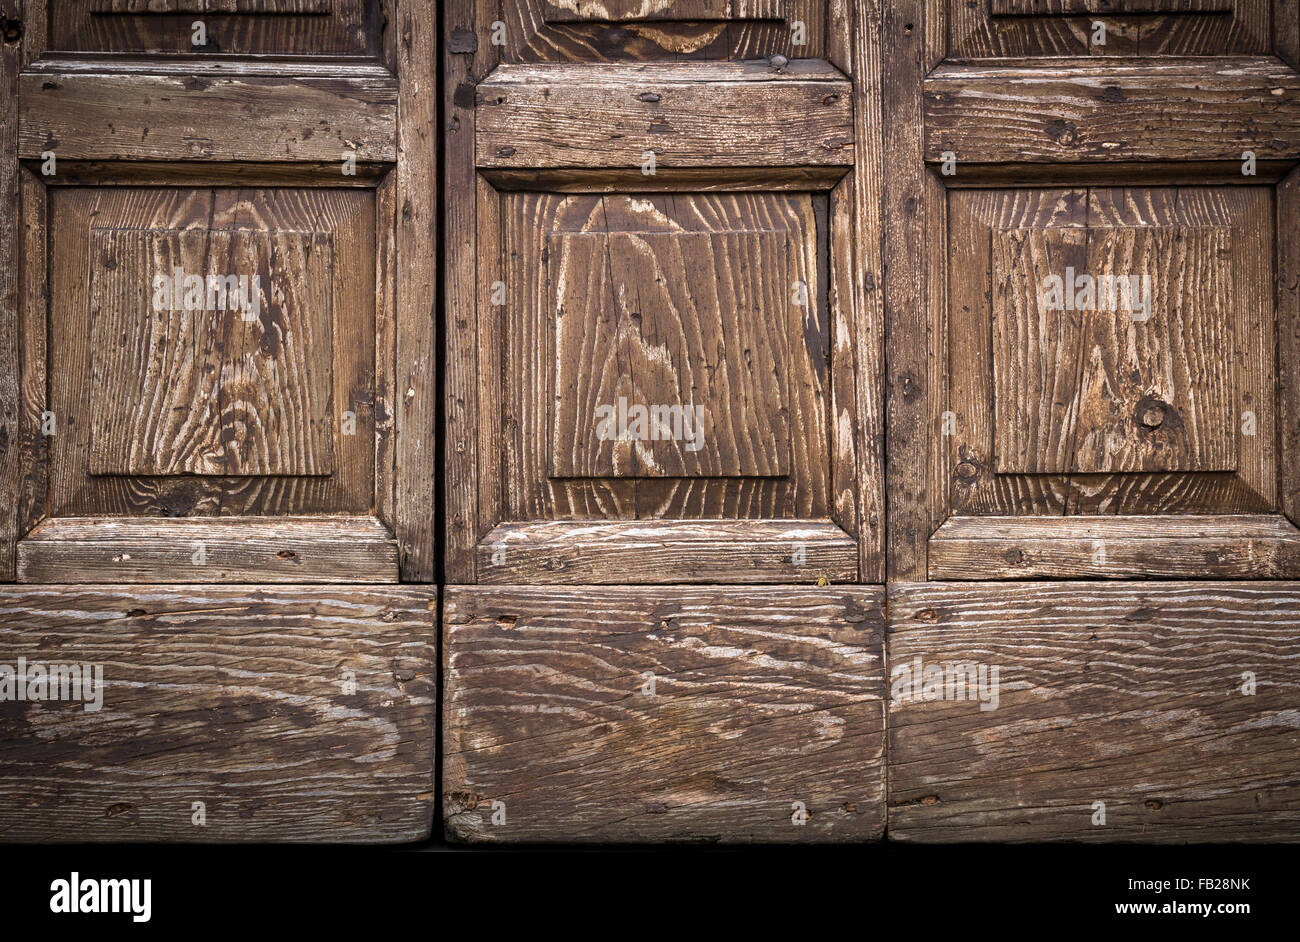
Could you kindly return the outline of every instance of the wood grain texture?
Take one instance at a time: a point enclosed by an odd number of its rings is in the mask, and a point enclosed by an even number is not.
[[[491,13],[487,22],[500,18],[511,41],[500,50],[505,62],[612,61],[616,62],[754,60],[780,54],[790,59],[827,57],[834,60],[831,36],[834,26],[831,8],[843,0],[666,0],[598,0],[599,4],[617,15],[639,15],[642,9],[649,19],[612,21],[604,18],[578,22],[571,11],[574,2],[588,8],[587,0],[516,0],[495,6],[485,0]],[[679,12],[729,8],[754,17],[766,12],[767,19],[700,19]],[[805,24],[804,45],[795,45],[792,22]]]
[[[1263,58],[1223,58],[1126,64],[942,65],[924,80],[925,160],[937,163],[948,150],[962,160],[993,162],[1216,160],[1240,162],[1243,151],[1252,150],[1259,159],[1294,158],[1300,151],[1300,75],[1279,61]]]
[[[799,60],[780,72],[765,63],[651,63],[632,66],[503,65],[477,87],[476,158],[479,167],[642,167],[648,150],[663,167],[748,166],[758,154],[766,165],[850,165],[854,159],[850,87],[840,72],[825,62]],[[745,114],[744,127],[719,124],[718,115]]]
[[[396,158],[397,91],[391,78],[301,78],[256,76],[104,74],[67,73],[63,74],[26,74],[20,78],[19,155],[38,160],[42,152],[53,149],[60,158],[95,160],[129,159],[293,162],[311,160],[340,163],[345,152],[355,153],[357,162],[393,162]]]
[[[1300,627],[1300,585],[1293,583],[1044,584],[963,585],[897,585],[890,587],[889,836],[905,842],[1030,841],[1199,843],[1292,841],[1300,839],[1299,747],[1294,642]],[[996,709],[973,699],[941,699],[939,684],[918,690],[909,681],[919,659],[923,674],[965,663],[998,669]],[[1105,826],[1092,824],[1098,800],[1105,803]],[[1253,674],[1255,694],[1243,694],[1244,673]]]
[[[175,13],[232,13],[270,15],[327,14],[331,9],[331,0],[92,0],[91,12],[107,14],[152,14]]]
[[[376,387],[375,191],[347,188],[52,187],[49,241],[49,324],[32,327],[48,340],[49,382],[37,395],[57,421],[57,432],[47,438],[51,485],[45,513],[50,516],[265,516],[328,513],[373,514],[375,503],[375,397],[392,393]],[[104,413],[125,401],[133,414],[160,415],[141,405],[140,369],[128,362],[112,366],[145,337],[116,340],[110,350],[96,350],[91,312],[92,229],[221,231],[233,240],[274,239],[277,232],[318,233],[331,241],[332,276],[327,283],[290,288],[276,281],[303,267],[288,261],[264,268],[265,316],[287,297],[310,298],[318,310],[308,315],[325,321],[308,336],[287,337],[296,319],[245,325],[237,314],[222,326],[229,339],[210,332],[203,339],[218,347],[208,360],[221,365],[233,437],[226,447],[240,442],[241,402],[267,413],[300,415],[302,423],[321,423],[332,441],[332,475],[274,475],[265,459],[256,458],[258,475],[226,474],[224,465],[201,474],[92,474],[96,450],[112,446],[94,439],[95,418],[125,421],[125,415]],[[316,392],[318,406],[268,402],[262,384],[301,368],[299,362],[310,358],[314,375],[322,352],[297,344],[317,336],[329,329],[334,356],[330,372],[294,381],[299,396],[325,381],[329,396]],[[190,396],[161,409],[191,422],[160,438],[179,443],[211,433]],[[122,284],[139,290],[153,273],[122,271]],[[254,331],[269,345],[248,350],[247,333]],[[329,287],[328,318],[321,318],[321,289]],[[345,410],[355,414],[353,435],[343,428]],[[95,375],[97,360],[107,388],[85,381]],[[155,346],[149,354],[166,360],[168,348]],[[156,435],[144,451],[152,456]]]
[[[62,700],[8,700],[0,708],[0,840],[11,842],[159,841],[388,843],[419,840],[430,833],[434,795],[435,590],[431,588],[296,587],[74,586],[0,588],[5,617],[0,629],[0,663],[100,665],[103,673],[101,710]],[[194,802],[204,802],[206,825],[193,825]]]
[[[1300,223],[1300,169],[1292,171],[1276,188],[1277,251],[1278,266],[1276,303],[1278,331],[1278,397],[1280,446],[1280,507],[1293,523],[1300,525]]]
[[[882,590],[870,588],[798,589],[450,587],[445,598],[443,807],[445,828],[451,839],[480,842],[624,842],[649,841],[740,842],[866,841],[882,836]],[[806,824],[794,824],[795,801],[807,810]],[[505,824],[493,824],[493,813],[504,810]]]
[[[856,541],[832,522],[814,520],[748,521],[608,521],[506,523],[492,530],[477,546],[480,583],[508,584],[811,583],[823,578],[835,583],[856,581]]]
[[[480,302],[500,279],[495,267],[501,260],[488,249],[480,260],[479,205],[500,202],[494,191],[476,175],[475,162],[475,85],[495,67],[499,49],[490,42],[491,23],[499,18],[494,0],[448,0],[443,12],[443,108],[445,123],[440,135],[444,158],[443,246],[444,256],[442,298],[445,333],[443,396],[445,440],[442,453],[444,515],[442,561],[443,577],[449,582],[475,582],[474,548],[479,536],[498,521],[484,519],[480,509],[480,487],[500,501],[501,486],[480,470],[498,465],[494,455],[480,452],[480,425],[493,406],[480,404],[479,386],[500,388],[496,373],[482,371],[482,361],[494,355],[492,347],[484,348],[480,339],[496,309]],[[478,265],[485,265],[484,278],[478,278]],[[491,495],[485,501],[491,509]]]
[[[501,360],[481,359],[480,368],[500,378],[479,388],[484,403],[497,402],[503,446],[482,437],[481,446],[496,459],[502,494],[502,521],[622,519],[705,519],[829,518],[830,445],[849,432],[828,420],[827,363],[831,344],[824,257],[825,209],[820,198],[794,193],[693,194],[689,193],[596,196],[510,193],[502,201],[499,243],[479,244],[483,259],[504,258],[505,305],[483,305],[502,335],[480,334],[479,348]],[[548,246],[549,233],[610,235],[622,232],[672,235],[769,232],[785,238],[786,289],[777,296],[771,273],[753,273],[754,257],[727,258],[729,281],[741,276],[762,286],[763,309],[722,315],[754,322],[751,332],[786,335],[767,344],[783,353],[778,361],[764,363],[757,349],[751,349],[752,367],[741,350],[717,349],[718,334],[668,322],[652,344],[645,336],[658,330],[658,314],[646,311],[639,326],[630,316],[623,321],[629,350],[645,353],[646,370],[664,371],[665,353],[723,382],[723,368],[782,371],[782,376],[760,377],[754,385],[770,396],[779,388],[790,434],[789,474],[781,477],[567,478],[556,476],[557,461],[548,452],[558,438],[551,423],[565,421],[565,398],[573,395],[572,369],[561,379],[555,357],[591,340],[556,309],[564,262]],[[746,387],[732,383],[727,387],[726,423],[721,431],[738,455],[771,448],[765,439],[776,430],[744,427],[732,418],[762,412],[762,404],[739,401]],[[632,368],[583,352],[575,368],[623,375]],[[797,282],[805,284],[808,305],[792,303]],[[557,322],[573,332],[572,344],[557,337]],[[597,390],[595,380],[583,380],[582,391]],[[486,507],[489,497],[482,485],[478,494]],[[701,286],[703,298],[720,289]],[[586,267],[607,281],[603,268]],[[487,481],[492,468],[480,466]]]
[[[284,231],[140,230],[91,229],[91,300],[92,381],[97,391],[92,420],[91,474],[133,474],[318,475],[333,471],[332,344],[332,247],[328,234]],[[206,282],[191,293],[186,277]]]
[[[788,309],[794,285],[788,274],[791,240],[785,231],[732,231],[714,233],[670,232],[554,233],[548,239],[548,260],[555,306],[556,404],[553,439],[553,474],[560,477],[786,477],[790,463],[788,382],[790,375]]]
[[[18,535],[29,529],[47,512],[49,491],[49,437],[43,434],[43,414],[48,408],[48,319],[50,302],[48,236],[49,210],[46,185],[29,168],[20,170],[21,263],[19,297],[20,323],[19,350],[21,358],[20,449],[21,488],[18,505]]]
[[[1064,13],[1083,13],[1106,14],[1114,12],[1110,0],[989,0],[989,12],[995,16],[1017,15],[1022,16],[1053,16]],[[1233,0],[1125,0],[1122,11],[1125,15],[1154,12],[1227,12],[1233,9]]]
[[[543,20],[548,23],[579,22],[594,20],[605,22],[737,20],[760,19],[782,19],[785,6],[785,0],[542,0]]]
[[[15,544],[19,534],[23,463],[20,424],[21,393],[20,310],[22,232],[20,210],[20,167],[17,157],[18,112],[17,85],[21,54],[20,43],[0,43],[0,203],[10,208],[10,215],[0,223],[0,509],[0,582],[13,581],[15,569]],[[0,15],[5,19],[17,19],[15,0],[1,0]]]
[[[270,517],[223,520],[138,518],[58,518],[44,521],[19,542],[18,580],[22,582],[215,583],[265,582],[278,583],[318,583],[341,582],[378,583],[397,581],[397,547],[389,530],[371,517]]]
[[[1003,230],[993,232],[993,359],[996,462],[999,473],[1093,473],[1159,471],[1235,471],[1238,439],[1231,404],[1236,395],[1230,231],[1225,229],[1091,227],[1087,229]],[[1054,278],[1061,291],[1043,290]],[[1089,280],[1076,288],[1079,275]]]
[[[190,62],[217,54],[280,57],[287,55],[378,58],[383,48],[382,23],[377,0],[40,0],[29,5],[54,8],[49,27],[52,49],[96,53],[145,53],[181,54]],[[200,12],[206,27],[205,44],[194,46],[191,24]]]
[[[926,256],[928,211],[935,193],[929,188],[922,158],[922,105],[920,91],[924,74],[923,0],[893,0],[882,5],[883,88],[892,89],[884,99],[884,256],[885,416],[885,492],[887,496],[886,578],[890,580],[925,579],[926,542],[932,528],[927,494],[933,431],[927,414],[931,392],[931,353]]]
[[[1039,59],[1051,57],[1125,57],[1259,55],[1270,53],[1274,38],[1270,16],[1270,0],[1135,0],[1119,9],[1107,0],[991,0],[990,4],[944,0],[929,0],[926,20],[947,18],[943,35],[948,59]],[[1097,42],[1094,22],[1106,23],[1104,42]]]
[[[950,517],[930,540],[930,579],[1110,578],[1245,579],[1296,578],[1300,575],[1300,530],[1282,516],[1233,514],[1058,517]]]
[[[437,12],[431,0],[405,0],[398,8],[398,63],[400,119],[395,133],[398,152],[396,246],[400,274],[397,280],[396,370],[395,411],[397,424],[395,502],[402,580],[409,582],[434,582],[438,576],[435,555],[435,470],[438,453],[435,433],[439,385],[436,348],[437,297],[438,159],[437,87],[432,78],[438,68]]]
[[[833,329],[837,353],[847,341],[852,348],[855,443],[853,451],[854,467],[846,473],[856,482],[854,498],[861,582],[882,582],[886,579],[885,406],[884,189],[885,176],[883,22],[879,3],[853,0],[840,31],[848,35],[853,85],[855,164],[848,191],[838,187],[831,200],[831,220],[837,234],[841,225],[852,225],[852,252],[847,259],[841,249],[830,254],[835,311],[852,319],[852,330]],[[843,360],[833,361],[833,420],[836,426],[845,420],[841,404],[848,398],[839,394]],[[848,503],[847,487],[835,487],[836,495],[844,494],[842,506]],[[837,457],[848,450],[837,449]]]
[[[1273,340],[1270,262],[1273,223],[1269,188],[1237,185],[1013,189],[952,188],[946,202],[953,263],[947,280],[931,290],[948,322],[935,330],[945,350],[948,400],[933,407],[938,436],[946,446],[937,489],[943,514],[1033,515],[1266,512],[1276,509],[1276,471]],[[1023,287],[1021,300],[1038,291],[1049,266],[1061,277],[1068,266],[1103,274],[1136,267],[1135,246],[1163,231],[1169,261],[1147,269],[1153,300],[1149,320],[1130,323],[1127,311],[1042,311],[1029,320],[1014,313],[999,266]],[[1011,261],[1013,233],[1039,233],[1053,248],[1024,263]],[[1201,470],[1178,472],[1141,469],[1177,466],[1174,462]],[[1137,405],[1159,407],[1147,426]],[[1172,394],[1174,427],[1166,431]],[[1163,304],[1153,301],[1157,292],[1172,296]],[[1191,431],[1183,416],[1199,414]],[[946,433],[941,417],[952,410]],[[1108,473],[1083,472],[1108,466]]]

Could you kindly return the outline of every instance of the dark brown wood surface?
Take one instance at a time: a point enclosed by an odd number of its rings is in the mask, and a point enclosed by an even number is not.
[[[889,588],[890,839],[911,842],[998,841],[1158,842],[1163,843],[1300,840],[1300,736],[1295,717],[1300,685],[1292,665],[1300,617],[1300,583],[1163,584],[1040,582],[1008,585],[897,585]],[[979,664],[998,673],[998,699],[959,699],[953,666]],[[918,660],[923,680],[929,667],[929,687],[912,684]],[[1105,803],[1105,824],[1093,824],[1097,802]]]
[[[430,832],[433,809],[436,595],[433,587],[149,587],[51,585],[1,588],[0,665],[99,665],[103,670],[102,707],[96,711],[66,700],[10,700],[0,703],[0,841],[356,842],[379,843],[419,840]],[[202,802],[206,824],[195,824],[196,802]]]
[[[297,161],[312,160],[339,162],[345,151],[355,152],[358,162],[395,160],[397,92],[390,74],[379,67],[336,72],[332,77],[230,76],[219,73],[196,74],[195,66],[188,76],[77,72],[22,75],[20,79],[19,155],[38,160],[42,152],[55,147],[61,159],[111,160],[129,153],[136,159],[176,160],[180,159]]]
[[[883,822],[883,591],[868,587],[727,588],[448,587],[444,607],[444,825],[450,838],[477,842],[550,841],[834,842],[878,839]]]

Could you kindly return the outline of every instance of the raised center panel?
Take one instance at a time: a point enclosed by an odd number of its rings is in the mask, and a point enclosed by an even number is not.
[[[553,465],[557,477],[753,477],[786,475],[789,469],[788,405],[789,263],[790,240],[784,231],[629,232],[552,234],[549,243],[550,290],[556,305],[556,406]]]
[[[1231,354],[1235,315],[1229,229],[1156,227],[1001,229],[992,233],[993,354],[996,470],[1000,473],[1099,473],[1149,471],[1233,471],[1237,464],[1237,442],[1231,410],[1235,392],[1234,358]]]
[[[298,231],[93,229],[90,298],[92,378],[100,395],[93,399],[90,474],[327,475],[333,468],[331,285],[333,266],[330,234]]]

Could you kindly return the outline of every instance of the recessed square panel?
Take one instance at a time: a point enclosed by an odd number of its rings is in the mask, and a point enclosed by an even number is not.
[[[731,519],[817,518],[830,513],[829,310],[823,262],[825,200],[809,193],[574,194],[506,193],[502,201],[503,259],[507,259],[501,368],[506,520]]]
[[[378,56],[382,21],[372,0],[46,0],[51,50],[113,53],[234,54],[299,54],[317,56]]]
[[[1236,435],[1230,404],[1235,397],[1232,341],[1234,306],[1230,233],[1226,228],[1149,227],[1011,229],[992,232],[993,340],[995,451],[998,473],[1101,473],[1151,471],[1235,471]]]
[[[51,282],[47,351],[49,402],[57,432],[49,438],[49,484],[44,517],[233,517],[371,513],[374,508],[378,324],[376,320],[374,194],[366,189],[76,186],[51,189],[49,251]]]
[[[236,230],[94,230],[91,234],[91,283],[92,379],[99,394],[92,403],[91,474],[324,475],[333,467],[331,288],[333,263],[328,233]]]
[[[1264,513],[1276,507],[1272,237],[1272,208],[1268,187],[955,188],[948,190],[947,365],[939,422],[942,473],[949,486],[949,513],[958,516],[1021,516]]]
[[[553,448],[554,474],[559,477],[741,477],[784,476],[789,471],[788,400],[788,235],[785,231],[555,233],[549,240],[551,292],[556,308],[556,408]]]

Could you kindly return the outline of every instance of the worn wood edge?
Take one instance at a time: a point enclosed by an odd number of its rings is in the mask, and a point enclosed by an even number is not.
[[[884,93],[882,22],[877,0],[852,0],[853,17],[846,27],[851,34],[855,152],[852,198],[852,262],[844,274],[850,281],[850,308],[853,321],[857,480],[856,497],[859,576],[862,582],[883,582],[886,576],[885,537],[886,502],[884,448],[885,314],[883,302],[884,264],[883,188],[885,184]]]
[[[0,662],[25,654],[14,642],[25,630],[39,635],[31,647],[42,659],[76,660],[73,616],[83,612],[91,618],[80,629],[85,641],[100,653],[122,646],[123,656],[105,658],[105,681],[111,685],[115,668],[140,662],[139,647],[126,648],[131,637],[147,639],[147,658],[156,663],[164,646],[179,643],[179,663],[186,664],[183,685],[227,693],[238,688],[229,682],[255,654],[251,648],[228,656],[227,674],[211,683],[198,679],[193,652],[205,650],[202,635],[209,622],[239,629],[252,640],[299,634],[303,654],[322,652],[320,668],[340,671],[388,640],[398,657],[370,656],[377,675],[388,674],[394,699],[407,698],[407,708],[425,716],[406,720],[409,731],[427,743],[427,768],[406,770],[411,782],[403,797],[394,802],[390,775],[380,777],[372,742],[363,736],[357,742],[364,772],[312,784],[302,766],[268,790],[266,781],[240,782],[207,766],[172,784],[163,781],[178,765],[174,744],[161,764],[149,761],[157,753],[123,754],[122,764],[144,763],[130,778],[112,782],[113,770],[92,766],[79,769],[75,781],[56,782],[52,771],[44,777],[53,784],[20,779],[22,801],[9,802],[15,818],[0,822],[0,843],[177,842],[201,844],[286,843],[404,844],[424,840],[432,833],[435,807],[435,703],[437,691],[437,587],[280,585],[251,584],[200,586],[184,584],[128,586],[113,584],[0,586],[0,602],[8,613],[0,631]],[[192,800],[204,799],[211,828],[223,809],[234,809],[232,831],[201,831],[192,822]],[[43,611],[57,624],[58,657],[47,653],[48,629],[37,624]],[[232,734],[226,729],[219,737],[184,737],[184,749],[199,751]],[[14,767],[6,763],[0,790],[12,799]],[[176,719],[177,724],[204,722],[205,711],[197,708]],[[329,791],[352,792],[334,797],[335,817],[324,824],[319,811],[330,808]],[[165,735],[167,715],[151,713],[154,729]],[[197,662],[198,670],[215,669],[210,648]],[[358,674],[358,687],[372,689],[369,675]],[[243,616],[241,608],[269,610],[269,614]],[[337,694],[323,688],[321,698],[337,704]],[[38,790],[54,813],[45,817]],[[112,709],[112,686],[107,687],[105,709]],[[174,812],[174,824],[160,818]],[[300,789],[296,798],[284,792]]]
[[[390,77],[382,80],[364,78],[224,77],[207,79],[166,75],[50,73],[20,75],[19,157],[35,160],[50,148],[61,158],[110,161],[125,154],[156,160],[342,161],[345,149],[355,153],[357,161],[395,162],[396,91]],[[251,94],[259,103],[255,123],[271,130],[272,139],[248,133],[248,116],[227,105],[230,99]],[[168,142],[166,134],[149,134],[167,120],[158,106],[165,101],[167,110],[185,114],[184,140]]]
[[[397,544],[385,526],[374,518],[247,518],[228,520],[118,518],[55,518],[42,522],[18,544],[17,579],[25,583],[66,583],[127,582],[160,583],[258,582],[279,583],[344,581],[363,583],[397,582]]]
[[[885,100],[884,126],[885,182],[884,216],[885,428],[887,578],[892,581],[926,577],[926,545],[930,530],[926,488],[931,432],[926,417],[929,384],[928,337],[923,226],[927,194],[922,141],[922,98],[924,31],[914,26],[924,20],[921,0],[885,0],[882,19],[883,83],[890,91]]]
[[[47,330],[50,295],[48,271],[48,191],[42,180],[26,167],[20,173],[21,195],[18,214],[22,233],[21,256],[21,283],[17,300],[20,310],[21,411],[19,420],[21,479],[18,534],[35,525],[46,512],[48,499],[48,468],[49,438],[42,434],[42,415],[47,405]]]
[[[1277,301],[1278,406],[1280,415],[1278,425],[1278,486],[1281,511],[1294,523],[1300,526],[1300,169],[1294,169],[1275,190],[1277,251]]]
[[[483,168],[479,175],[499,191],[529,192],[541,189],[549,192],[580,193],[671,192],[677,191],[702,192],[819,192],[832,190],[851,170],[844,165],[804,167],[662,167],[649,177],[638,169],[616,168],[552,167],[535,169]]]
[[[1057,578],[1077,577],[1107,579],[1158,578],[1162,579],[1295,578],[1300,574],[1300,531],[1280,515],[1172,515],[1128,517],[964,517],[947,520],[931,538],[929,549],[929,577],[934,580]]]
[[[1294,160],[1300,145],[1300,74],[1274,57],[1219,57],[1163,59],[1115,59],[1105,56],[1106,61],[1070,59],[1027,64],[941,64],[923,80],[924,118],[923,153],[928,162],[940,161],[945,151],[983,163],[1085,162],[1131,160],[1240,161],[1244,140],[1261,160]],[[1117,114],[1133,122],[1133,107],[1148,107],[1147,99],[1164,101],[1163,122],[1146,125],[1139,143],[1123,128],[1109,129]],[[1170,123],[1173,115],[1189,115],[1214,127],[1215,133],[1193,133]],[[974,143],[977,153],[961,152],[962,142]],[[1260,127],[1261,114],[1269,115],[1268,125]],[[1250,100],[1262,107],[1242,110]]]
[[[396,358],[393,408],[395,427],[394,511],[402,581],[431,582],[436,580],[435,535],[437,445],[435,432],[438,392],[436,344],[438,191],[438,137],[436,89],[438,46],[436,8],[430,0],[399,0],[397,15],[398,92],[396,134],[397,163],[396,192]]]
[[[14,581],[16,565],[16,543],[19,532],[19,496],[22,485],[21,439],[19,413],[21,398],[20,305],[21,220],[19,194],[20,169],[17,158],[18,112],[18,75],[22,53],[19,45],[0,42],[0,204],[13,210],[0,224],[0,582]],[[0,16],[6,19],[18,19],[16,0],[0,0]]]
[[[821,601],[825,592],[829,601],[839,598],[859,617],[869,616],[873,605],[878,606],[882,636],[885,629],[885,587],[859,585],[833,589],[802,586],[671,586],[655,589],[632,586],[583,585],[553,586],[515,584],[511,585],[447,585],[442,588],[442,638],[440,665],[443,703],[450,705],[462,698],[461,688],[475,681],[452,668],[457,636],[476,611],[506,602],[529,602],[546,605],[587,591],[622,598],[653,591],[655,599],[671,600],[670,605],[654,609],[663,618],[671,614],[671,603],[687,598],[706,599],[717,609],[731,602],[743,610],[753,610],[767,603],[778,607]],[[455,843],[516,843],[521,839],[494,833],[492,828],[467,825],[456,786],[467,781],[466,751],[474,748],[467,724],[448,707],[443,714],[441,752],[443,824],[444,837]],[[877,798],[878,821],[869,833],[840,839],[853,842],[878,841],[885,838],[887,786],[887,756],[886,691],[883,687],[878,701],[867,693],[865,699],[880,706],[880,752],[873,760],[880,763]],[[546,835],[525,836],[522,840],[529,843],[630,843],[626,837],[599,833],[586,835],[562,826]],[[784,844],[790,841],[734,835],[720,839],[704,837],[703,832],[675,840],[731,844]],[[881,676],[887,676],[884,643],[879,646]]]
[[[1239,643],[1221,630],[1222,612],[1230,602],[1259,598],[1261,614],[1295,618],[1300,609],[1300,583],[1269,581],[1200,582],[1194,581],[1084,583],[1057,580],[1026,582],[896,582],[887,586],[891,661],[902,665],[915,657],[911,636],[927,635],[938,648],[969,618],[986,621],[994,615],[1014,624],[1021,617],[1051,624],[1049,635],[1039,635],[1022,650],[1041,660],[1051,637],[1062,637],[1088,626],[1092,642],[1103,629],[1127,630],[1157,621],[1167,625],[1183,616],[1189,605],[1200,605],[1200,612],[1183,632],[1202,630],[1235,651]],[[1264,831],[1238,808],[1218,811],[1219,822],[1203,823],[1204,812],[1195,795],[1180,794],[1197,786],[1191,780],[1183,790],[1138,782],[1131,785],[1127,802],[1107,801],[1112,816],[1122,816],[1120,833],[1086,825],[1096,809],[1086,803],[1052,802],[1054,789],[1047,789],[1048,802],[1035,808],[1021,798],[1031,785],[1024,775],[1015,776],[1021,785],[1007,796],[1014,804],[944,799],[944,781],[908,769],[906,783],[894,767],[898,735],[906,735],[908,724],[895,722],[898,712],[918,707],[900,703],[891,688],[889,732],[891,764],[888,839],[919,843],[1060,841],[1100,843],[1300,842],[1300,800],[1292,800],[1290,821],[1282,833]],[[973,764],[984,734],[1005,738],[1015,719],[977,722],[950,716],[941,721],[955,738],[976,737],[925,752],[932,757],[956,750],[970,753]],[[935,656],[924,662],[965,663],[994,657],[997,645],[1015,651],[1020,642],[998,630],[957,658]],[[1064,657],[1048,653],[1044,675],[1061,680],[1052,688],[1081,683],[1082,675]],[[1259,816],[1284,807],[1285,797],[1261,803],[1261,793],[1242,797]],[[1167,814],[1169,799],[1185,808],[1164,834],[1154,814]],[[1103,672],[1092,683],[1107,686],[1121,665],[1107,653]],[[1029,733],[1068,732],[1070,725],[1047,729],[1043,717],[1028,716]],[[1170,676],[1166,700],[1183,691],[1187,682],[1181,674]],[[1113,739],[1101,764],[1108,767],[1120,751]],[[1198,652],[1200,645],[1188,642],[1176,646],[1180,654]],[[1196,731],[1202,727],[1173,720],[1165,728],[1177,725]],[[1249,732],[1257,723],[1237,723],[1235,731]],[[1066,813],[1073,822],[1068,832],[1059,826]],[[1081,770],[1089,769],[1084,751],[1078,751]],[[1092,718],[1118,719],[1120,715],[1111,711]],[[1285,661],[1288,649],[1283,643],[1277,656]],[[966,635],[987,626],[966,626]],[[1283,609],[1281,599],[1290,597],[1292,607]],[[1039,769],[1036,774],[1069,770]],[[1283,670],[1284,682],[1295,684]],[[1005,690],[1009,678],[999,678]]]
[[[480,451],[478,315],[478,299],[481,286],[477,283],[478,228],[477,204],[480,197],[474,159],[476,84],[494,67],[498,49],[490,43],[490,24],[495,19],[488,0],[447,0],[443,18],[443,110],[446,121],[440,136],[444,154],[444,183],[443,230],[444,274],[442,288],[445,340],[443,480],[443,577],[449,582],[475,582],[474,544],[484,524],[480,519],[478,495]]]
[[[858,582],[858,541],[831,521],[736,521],[643,521],[507,523],[492,530],[477,546],[479,582],[495,584],[520,583],[634,585],[669,583],[813,583],[823,577],[833,583]]]
[[[738,167],[752,162],[755,149],[773,144],[770,163],[774,166],[853,165],[851,86],[836,69],[826,67],[838,80],[783,75],[766,65],[767,81],[727,81],[712,64],[682,63],[646,70],[609,69],[586,65],[571,78],[568,70],[527,69],[542,72],[538,81],[507,81],[498,77],[509,67],[502,66],[476,89],[475,161],[481,168],[514,168],[568,166],[596,168],[641,168],[647,148],[664,167]],[[749,110],[744,136],[737,138],[717,133],[716,114]],[[780,153],[774,142],[787,133],[791,115],[802,121],[798,152]],[[585,119],[579,123],[572,121],[579,112]]]

